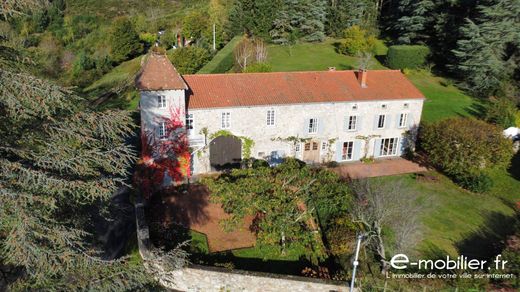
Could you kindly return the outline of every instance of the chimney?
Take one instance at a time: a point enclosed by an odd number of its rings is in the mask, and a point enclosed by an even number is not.
[[[358,72],[357,76],[358,80],[359,81],[362,88],[367,88],[367,74],[368,74],[366,69],[359,69]]]

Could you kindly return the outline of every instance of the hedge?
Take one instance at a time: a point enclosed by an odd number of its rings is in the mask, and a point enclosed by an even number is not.
[[[395,45],[389,47],[386,59],[387,66],[393,69],[414,69],[420,67],[425,64],[427,58],[430,52],[429,48],[425,46],[419,45]]]
[[[234,62],[234,58],[233,53],[234,49],[243,37],[244,36],[236,36],[231,40],[219,51],[217,53],[210,62],[209,62],[196,73],[199,74],[206,74],[221,73],[225,73],[232,69]]]

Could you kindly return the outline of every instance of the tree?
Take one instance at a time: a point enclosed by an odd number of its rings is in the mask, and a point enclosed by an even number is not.
[[[273,42],[281,44],[286,44],[288,40],[288,36],[293,30],[298,30],[303,41],[313,42],[322,41],[325,37],[324,30],[325,32],[326,9],[324,0],[315,1],[307,0],[284,0],[283,4],[277,13],[273,23],[273,27],[269,32]]]
[[[116,19],[112,25],[111,32],[112,33],[111,40],[111,49],[112,59],[116,62],[121,62],[138,55],[142,52],[143,47],[141,43],[138,35],[129,19],[125,17],[121,17]]]
[[[350,0],[329,0],[327,4],[327,15],[325,25],[325,30],[328,35],[339,37],[341,36],[343,31],[351,26],[356,25],[368,30],[372,30],[376,28],[379,11],[377,11],[377,1],[369,0],[354,1]]]
[[[353,223],[358,225],[360,230],[364,233],[366,242],[381,264],[381,272],[385,275],[389,268],[389,263],[387,259],[388,248],[392,246],[395,252],[404,252],[413,247],[418,240],[419,230],[420,225],[419,216],[422,207],[418,204],[416,195],[407,190],[402,181],[387,181],[372,179],[366,179],[352,182],[351,186],[356,198],[352,212],[352,217]],[[385,233],[389,228],[394,235],[393,242],[386,238]]]
[[[230,30],[233,35],[247,34],[269,40],[270,36],[269,32],[273,26],[275,18],[282,5],[283,0],[258,0],[254,1],[250,0],[236,0],[231,9],[229,17]]]
[[[441,169],[446,173],[453,176],[458,176],[463,174],[478,175],[485,169],[496,168],[507,168],[513,155],[511,141],[503,137],[502,130],[497,127],[478,120],[467,118],[452,118],[431,124],[424,125],[419,134],[420,144],[421,148],[425,150],[431,163]]]
[[[199,42],[209,42],[211,35],[211,30],[209,20],[209,16],[207,13],[195,10],[195,11],[191,12],[184,17],[182,23],[182,31],[185,36]]]
[[[208,61],[210,57],[208,51],[203,48],[195,46],[186,47],[178,48],[169,53],[168,56],[170,60],[176,68],[180,74],[193,74],[197,72]]]
[[[424,43],[429,37],[434,18],[432,11],[435,9],[435,4],[430,0],[411,1],[407,0],[401,2],[400,8],[404,15],[398,19],[396,26],[399,36],[398,41],[403,44]]]
[[[355,56],[362,53],[368,53],[374,50],[376,40],[374,36],[370,34],[365,30],[356,25],[355,25],[343,31],[343,38],[345,39],[338,48],[338,51],[343,54],[346,54],[351,56]]]
[[[140,290],[149,285],[155,285],[155,280],[147,274],[142,264],[125,257],[119,259],[101,258],[101,251],[94,233],[93,218],[100,216],[110,217],[112,194],[128,182],[128,171],[135,158],[135,151],[125,142],[133,135],[135,127],[130,114],[125,111],[96,112],[88,108],[85,101],[69,91],[44,80],[35,78],[25,72],[29,69],[23,64],[19,64],[19,52],[9,51],[14,56],[6,55],[4,50],[0,48],[0,60],[3,65],[0,71],[0,190],[0,284],[7,280],[9,289],[15,291],[38,290],[98,290],[103,291]],[[171,259],[171,253],[163,255],[155,257],[159,260]],[[177,263],[185,263],[184,257],[175,257]],[[18,60],[17,67],[13,66],[11,59]]]
[[[489,96],[495,94],[505,82],[509,81],[519,66],[514,60],[515,53],[520,49],[520,43],[518,33],[520,29],[520,2],[512,0],[489,1],[484,5],[478,6],[478,15],[472,19],[467,19],[465,24],[461,29],[461,37],[457,42],[457,47],[452,51],[458,61],[452,68],[463,78],[465,87],[478,96]]]
[[[251,216],[255,218],[251,227],[257,234],[257,244],[276,248],[281,254],[292,251],[306,257],[314,262],[325,257],[325,250],[315,226],[313,218],[317,218],[319,222],[327,222],[329,217],[345,215],[350,203],[350,197],[348,193],[348,187],[340,182],[337,174],[324,170],[313,170],[296,160],[289,158],[282,164],[274,168],[264,166],[248,169],[236,169],[215,179],[209,178],[203,179],[203,183],[207,185],[230,217],[223,222],[224,226],[228,229],[232,229],[240,225],[246,216]]]
[[[234,50],[234,55],[235,65],[236,69],[242,72],[248,72],[248,66],[258,63],[266,64],[267,58],[267,49],[262,39],[256,38],[250,38],[244,37],[237,45]],[[258,65],[262,67],[257,67],[257,69],[261,69],[261,71],[267,69],[267,66]]]

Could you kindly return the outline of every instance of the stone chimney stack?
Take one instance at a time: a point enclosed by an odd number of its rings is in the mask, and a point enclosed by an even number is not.
[[[368,73],[366,69],[359,69],[357,73],[358,73],[357,75],[358,81],[359,81],[362,88],[367,88],[367,75]]]

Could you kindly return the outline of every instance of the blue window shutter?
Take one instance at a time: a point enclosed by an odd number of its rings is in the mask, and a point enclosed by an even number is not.
[[[360,160],[361,156],[361,142],[360,140],[356,140],[355,142],[354,140],[353,151],[353,160]]]
[[[399,113],[398,115],[397,113],[395,124],[396,124],[396,128],[399,128],[400,118],[401,117],[401,113]]]
[[[374,121],[373,129],[376,130],[378,129],[378,125],[379,115],[376,115]]]
[[[303,136],[307,136],[309,133],[309,118],[305,118],[307,119],[304,119],[303,126]]]
[[[408,117],[407,124],[408,128],[410,128],[413,126],[414,120],[413,122],[413,117],[412,113],[408,113]]]
[[[343,143],[338,140],[336,143],[336,160],[337,162],[341,162],[342,160],[342,147]]]
[[[317,118],[318,124],[318,134],[323,134],[325,130],[325,119],[319,118]]]
[[[391,120],[391,115],[387,114],[385,116],[385,127],[383,128],[389,129],[391,128],[392,118]]]
[[[348,128],[349,116],[345,116],[343,120],[343,131],[346,131],[344,132],[348,131]]]
[[[374,146],[374,157],[379,157],[380,155],[380,151],[382,140],[380,139],[375,139]]]
[[[357,116],[356,132],[357,131],[363,130],[362,129],[362,118],[361,116]]]

